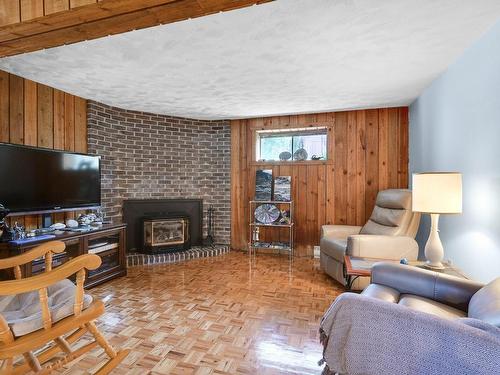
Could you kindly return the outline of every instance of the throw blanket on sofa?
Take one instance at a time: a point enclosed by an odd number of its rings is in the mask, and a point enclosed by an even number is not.
[[[334,373],[347,374],[459,374],[500,374],[500,329],[475,319],[464,318],[453,320],[448,320],[429,314],[413,310],[403,306],[352,293],[344,293],[335,300],[323,317],[320,326],[321,340],[324,346],[323,358],[326,363],[324,374]]]

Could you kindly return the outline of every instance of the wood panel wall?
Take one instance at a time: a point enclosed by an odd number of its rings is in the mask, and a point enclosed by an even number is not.
[[[59,12],[80,7],[86,5],[98,3],[98,0],[2,0],[0,3],[0,26],[2,26],[27,21]]]
[[[255,197],[255,173],[257,169],[273,169],[273,176],[284,175],[292,175],[292,198],[295,203],[295,254],[299,256],[312,256],[314,245],[319,245],[321,225],[329,224],[363,225],[371,214],[378,191],[389,188],[407,188],[408,184],[408,107],[350,111],[305,115],[281,116],[231,121],[231,248],[246,250],[248,241],[249,201]],[[254,133],[256,129],[309,127],[307,126],[330,126],[333,134],[329,138],[329,160],[321,162],[283,162],[265,163],[253,161]],[[272,232],[268,230],[260,231],[265,240],[284,240],[286,234],[271,228]]]
[[[34,146],[87,153],[87,105],[86,100],[29,80],[5,72],[0,70],[0,142]],[[36,215],[21,217],[16,217],[11,220],[23,223],[31,229],[40,225],[40,217]],[[74,213],[60,213],[54,215],[54,220],[63,222],[66,217],[73,217]]]
[[[0,0],[0,57],[8,56],[79,42],[163,24],[180,21],[267,2],[273,0]]]

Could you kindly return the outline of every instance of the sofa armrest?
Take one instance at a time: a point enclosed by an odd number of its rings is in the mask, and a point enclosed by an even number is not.
[[[401,293],[412,294],[428,298],[457,308],[463,311],[467,311],[469,302],[471,298],[484,284],[433,271],[405,265],[381,262],[376,264],[372,267],[371,274],[371,279],[372,283],[383,285],[396,289]]]
[[[399,260],[406,257],[409,260],[416,260],[418,255],[418,244],[413,238],[404,236],[369,235],[368,235],[352,235],[348,237],[347,252],[348,255],[362,257],[379,258],[393,260]]]
[[[321,229],[321,238],[327,237],[332,238],[347,239],[348,236],[359,233],[361,229],[361,226],[337,225],[323,225]]]

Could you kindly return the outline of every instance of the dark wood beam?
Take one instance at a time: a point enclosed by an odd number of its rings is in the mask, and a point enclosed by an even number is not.
[[[166,24],[216,13],[250,6],[274,0],[104,0],[104,1],[67,10],[26,21],[0,27],[0,57],[10,56],[19,54],[98,38],[162,24]]]

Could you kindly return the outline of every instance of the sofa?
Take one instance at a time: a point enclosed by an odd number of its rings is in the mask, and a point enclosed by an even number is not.
[[[484,375],[498,374],[500,369],[500,277],[485,285],[469,280],[411,266],[382,262],[374,265],[372,269],[371,283],[361,294],[343,293],[334,302],[321,320],[320,329],[321,340],[324,346],[323,359],[326,363],[324,374],[467,374]]]
[[[344,267],[344,255],[399,260],[403,258],[410,260],[416,260],[418,255],[418,245],[415,239],[420,220],[420,214],[411,212],[412,194],[410,190],[402,189],[381,190],[376,197],[375,206],[368,221],[364,226],[334,225],[322,225],[320,244],[320,266],[322,270],[341,284],[345,286]],[[369,277],[360,277],[353,284],[351,288],[359,291],[369,284]]]

